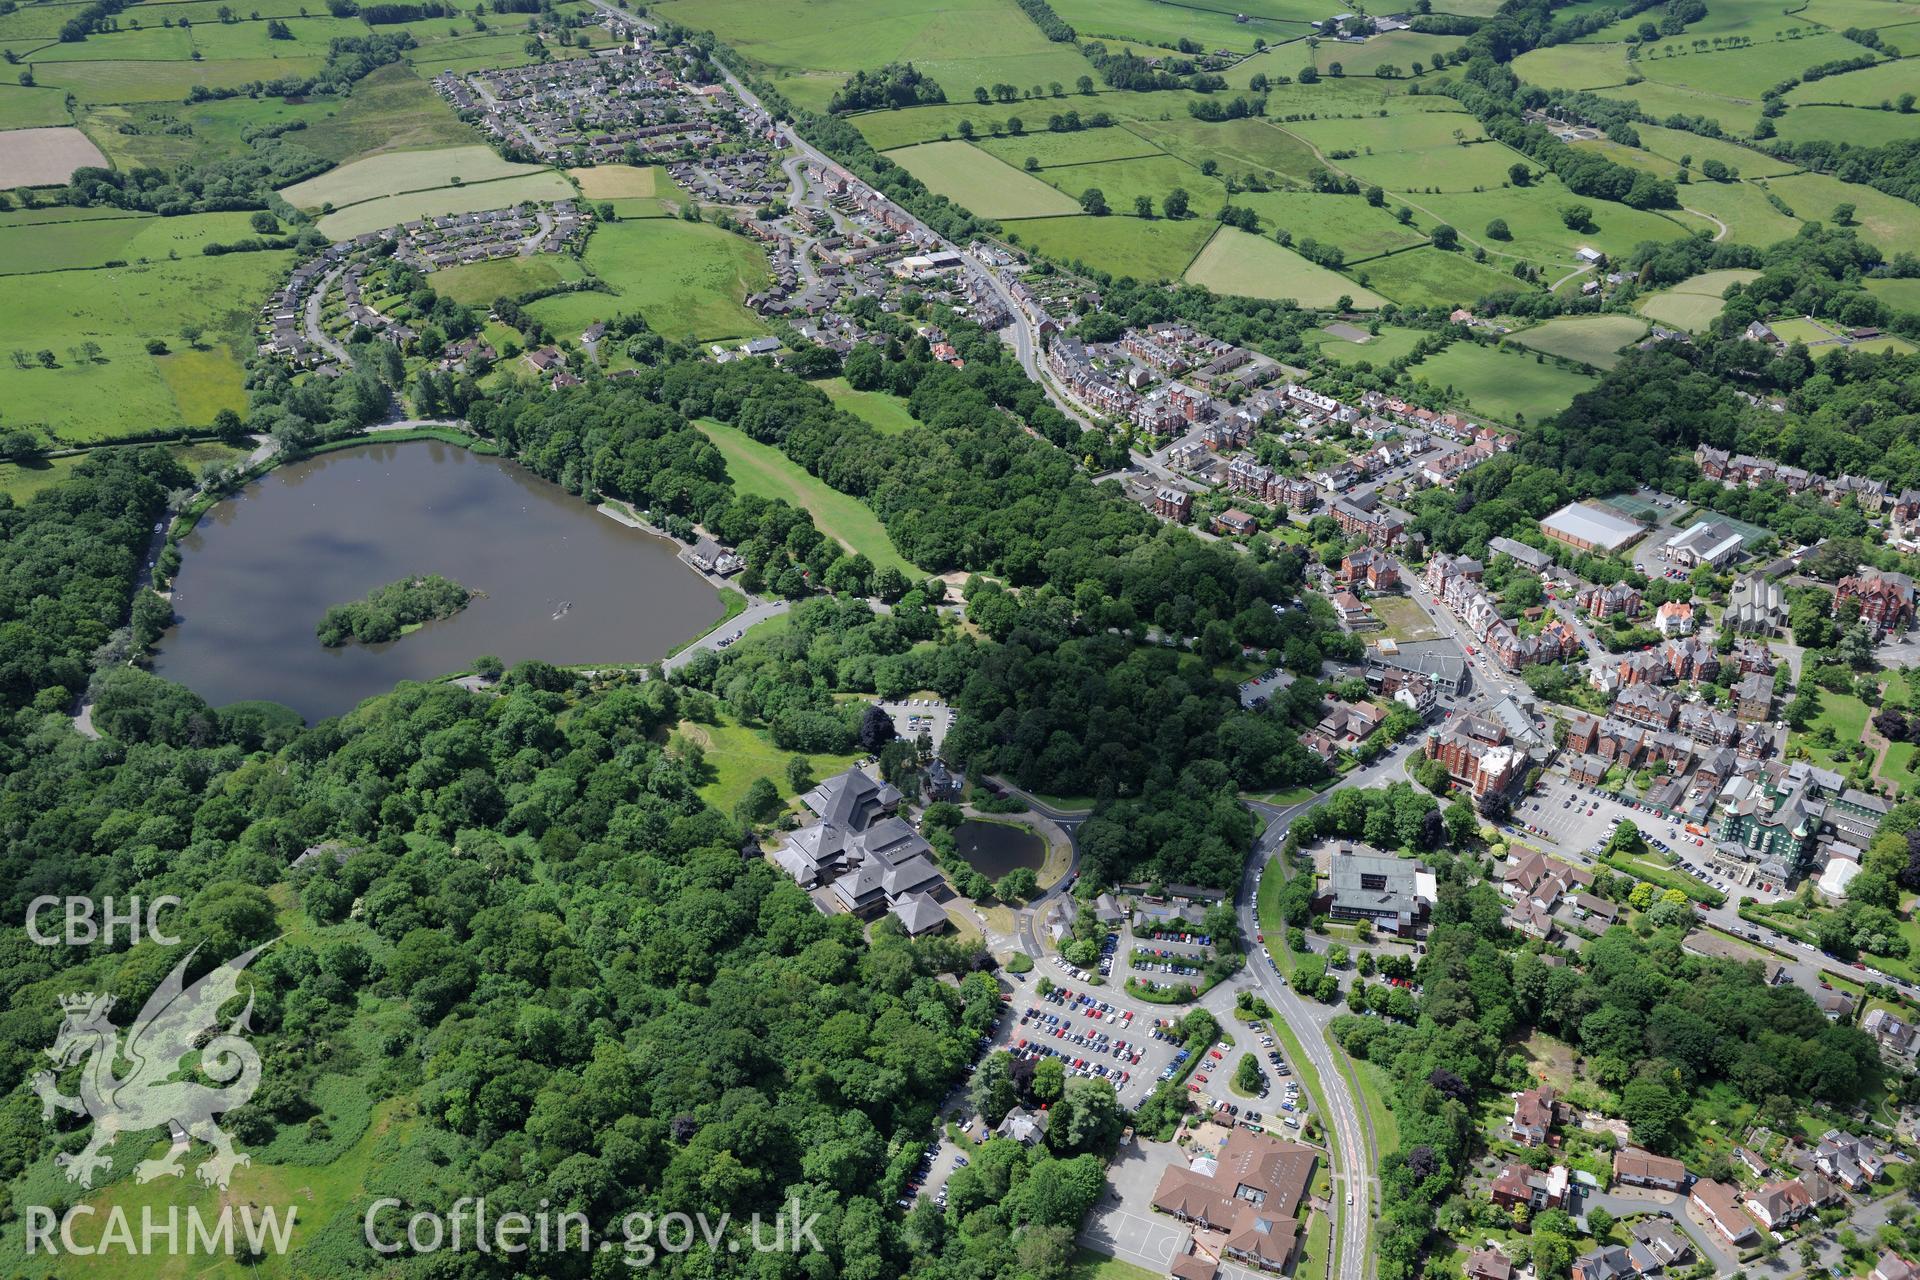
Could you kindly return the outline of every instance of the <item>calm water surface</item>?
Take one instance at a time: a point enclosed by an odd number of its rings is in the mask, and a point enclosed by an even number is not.
[[[654,660],[711,625],[723,613],[718,593],[676,558],[674,544],[619,524],[516,464],[431,441],[356,447],[277,469],[209,512],[182,543],[183,565],[176,581],[176,625],[163,636],[155,662],[156,673],[189,686],[215,706],[252,698],[281,702],[312,720],[343,712],[404,679],[428,679],[467,667],[480,654],[568,663]],[[324,648],[314,627],[326,610],[402,577],[436,572],[486,594],[461,613],[383,645]]]
[[[1026,828],[970,819],[958,824],[954,829],[956,850],[969,865],[990,879],[997,879],[1013,869],[1023,867],[1039,870],[1045,862],[1046,845],[1040,836]]]

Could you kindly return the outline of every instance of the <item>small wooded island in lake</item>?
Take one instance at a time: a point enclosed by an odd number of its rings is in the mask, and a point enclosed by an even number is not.
[[[441,575],[421,575],[401,579],[373,590],[362,600],[331,607],[315,628],[322,645],[335,648],[351,641],[370,644],[391,640],[424,623],[453,616],[465,608],[478,593]]]

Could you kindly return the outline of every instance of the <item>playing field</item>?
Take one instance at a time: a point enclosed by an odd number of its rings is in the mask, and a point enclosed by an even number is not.
[[[965,141],[928,143],[887,153],[889,157],[936,192],[980,216],[997,219],[1025,218],[1081,212],[1078,201]]]
[[[1703,331],[1724,309],[1723,293],[1731,284],[1748,282],[1758,277],[1759,272],[1751,269],[1737,268],[1706,272],[1689,278],[1666,290],[1648,295],[1639,302],[1637,309],[1652,320],[1673,328],[1696,332]]]
[[[183,257],[199,256],[205,244],[254,238],[248,213],[213,213],[165,218],[143,215],[41,221],[33,224],[0,226],[0,275],[99,267],[113,261],[132,263],[167,258],[171,252]],[[47,210],[72,214],[73,210]]]
[[[1536,423],[1564,409],[1577,394],[1596,384],[1597,379],[1526,355],[1458,341],[1439,354],[1427,358],[1408,371],[1415,379],[1446,390],[1476,411],[1508,424]]]
[[[390,152],[347,163],[315,178],[284,188],[280,193],[290,204],[303,209],[319,209],[331,204],[336,209],[384,197],[463,184],[475,184],[501,178],[545,172],[542,166],[512,163],[503,159],[490,147],[475,144],[418,151]]]
[[[429,282],[435,291],[466,305],[487,306],[501,297],[514,298],[532,291],[583,279],[587,272],[576,259],[562,254],[540,253],[522,257],[505,258],[445,268],[429,274]]]
[[[1351,268],[1357,280],[1402,305],[1422,307],[1453,307],[1499,293],[1531,290],[1532,286],[1503,271],[1475,263],[1466,253],[1422,248],[1370,260]]]
[[[560,294],[531,304],[529,310],[561,335],[577,335],[592,323],[625,312],[639,312],[656,331],[671,339],[704,342],[766,333],[766,323],[743,306],[745,297],[767,283],[767,260],[754,240],[705,224],[650,218],[597,226],[590,237],[582,262],[613,291]]]
[[[83,443],[186,425],[205,428],[219,409],[246,410],[241,356],[250,349],[255,308],[291,263],[291,252],[253,252],[155,262],[149,265],[34,275],[0,276],[0,351],[21,353],[28,367],[11,358],[0,360],[0,403],[8,406],[7,421],[14,425],[40,424],[65,443]],[[179,331],[187,324],[203,326],[202,349],[190,349]],[[145,350],[149,338],[167,342],[171,353],[157,356]],[[97,343],[99,354],[89,359],[81,344]],[[50,354],[56,367],[43,367],[38,352]]]
[[[1621,348],[1645,336],[1648,325],[1634,316],[1610,314],[1556,318],[1512,334],[1509,340],[1523,346],[1603,369],[1610,369],[1619,361]]]
[[[876,567],[891,565],[916,581],[928,576],[901,556],[873,511],[853,497],[833,489],[798,466],[776,448],[753,440],[738,429],[704,418],[695,424],[721,451],[737,493],[783,499],[810,512],[818,529],[852,552],[865,554]]]
[[[1351,364],[1361,361],[1382,365],[1409,355],[1421,339],[1430,335],[1426,331],[1387,325],[1381,325],[1381,334],[1369,336],[1367,341],[1358,343],[1331,333],[1323,333],[1317,340],[1321,354],[1341,364]]]
[[[1367,309],[1384,305],[1385,299],[1338,273],[1318,265],[1271,240],[1223,225],[1185,273],[1185,279],[1219,293],[1271,299],[1291,299],[1304,306],[1329,307],[1346,298],[1345,306]]]
[[[1071,45],[1050,43],[1012,0],[928,0],[908,5],[889,0],[837,0],[826,6],[811,0],[669,0],[657,6],[657,15],[695,28],[711,30],[746,57],[765,68],[777,88],[801,105],[821,110],[854,70],[907,60],[941,84],[950,102],[971,100],[974,90],[1005,82],[1025,90],[1058,82],[1070,87],[1090,66]]]
[[[568,175],[579,184],[582,195],[588,199],[650,198],[656,196],[656,177],[660,171],[650,166],[603,165],[568,170]]]
[[[1141,279],[1179,279],[1219,224],[1210,219],[1195,217],[1176,222],[1160,218],[1148,221],[1129,216],[1094,217],[1082,215],[1004,222],[1003,229],[1021,243],[1063,263],[1079,262],[1117,275]]]
[[[0,187],[20,187],[65,185],[76,169],[87,166],[106,167],[106,159],[89,138],[76,127],[49,127],[0,131]]]

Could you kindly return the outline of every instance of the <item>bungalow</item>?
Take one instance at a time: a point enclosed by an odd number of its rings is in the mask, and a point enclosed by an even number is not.
[[[1616,1152],[1613,1161],[1613,1180],[1617,1184],[1676,1191],[1685,1185],[1688,1175],[1682,1161],[1653,1154],[1642,1149],[1629,1147]]]
[[[1677,1230],[1669,1220],[1657,1217],[1647,1217],[1634,1222],[1629,1229],[1637,1244],[1662,1267],[1684,1263],[1693,1256],[1692,1244],[1686,1236]]]
[[[1754,1241],[1758,1234],[1751,1220],[1740,1210],[1735,1189],[1726,1184],[1710,1180],[1702,1180],[1695,1183],[1690,1196],[1690,1204],[1732,1245],[1743,1246]]]
[[[1572,1280],[1636,1280],[1640,1273],[1626,1248],[1616,1245],[1605,1245],[1578,1258],[1573,1262],[1571,1272]]]

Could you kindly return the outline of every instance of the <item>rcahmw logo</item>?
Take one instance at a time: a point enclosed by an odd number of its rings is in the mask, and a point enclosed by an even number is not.
[[[244,1036],[253,1004],[251,996],[229,1021],[219,1011],[240,996],[240,975],[265,946],[238,955],[190,984],[185,979],[198,947],[184,956],[152,994],[123,1034],[108,1018],[115,998],[89,992],[59,997],[65,1016],[48,1055],[55,1067],[35,1074],[30,1084],[42,1103],[42,1120],[51,1120],[57,1108],[89,1119],[93,1128],[83,1149],[54,1156],[69,1181],[86,1190],[114,1163],[109,1151],[121,1135],[148,1134],[164,1128],[172,1140],[164,1154],[137,1162],[131,1170],[138,1183],[182,1175],[197,1141],[209,1151],[193,1170],[200,1184],[225,1190],[237,1168],[251,1163],[214,1119],[249,1101],[261,1078],[261,1058]],[[143,1210],[138,1227],[117,1204],[105,1213],[104,1223],[89,1223],[102,1211],[81,1203],[60,1214],[45,1206],[25,1206],[29,1250],[67,1253],[234,1252],[235,1207],[225,1204],[211,1220],[194,1207]],[[239,1208],[240,1239],[249,1253],[285,1252],[298,1210]],[[76,1071],[76,1094],[61,1093],[59,1074]],[[187,1077],[197,1072],[213,1085]]]
[[[223,1205],[210,1221],[195,1206],[141,1207],[137,1229],[124,1207],[116,1204],[103,1215],[91,1206],[78,1205],[57,1216],[50,1207],[34,1205],[26,1210],[26,1245],[28,1254],[88,1256],[245,1255],[257,1257],[288,1252],[298,1207],[288,1206],[283,1213],[273,1206]]]

